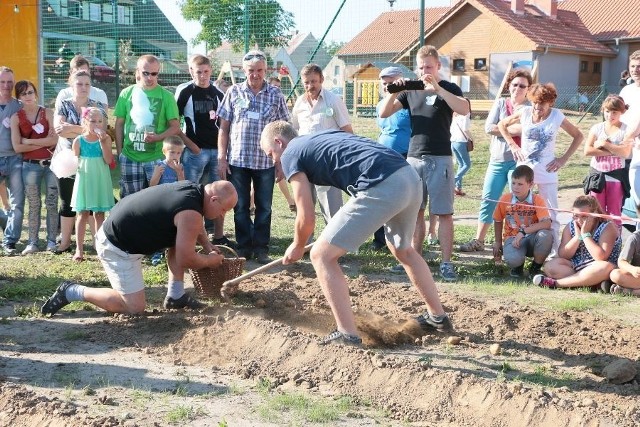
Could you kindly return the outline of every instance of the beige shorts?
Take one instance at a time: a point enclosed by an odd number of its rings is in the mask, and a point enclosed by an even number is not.
[[[96,234],[96,251],[106,273],[112,288],[122,295],[130,294],[144,290],[144,282],[142,272],[142,260],[145,255],[139,254],[130,254],[118,248],[107,239],[101,227]]]

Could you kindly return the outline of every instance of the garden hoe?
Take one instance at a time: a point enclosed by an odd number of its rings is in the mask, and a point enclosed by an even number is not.
[[[236,294],[238,287],[239,283],[244,280],[254,276],[258,274],[268,270],[275,266],[282,264],[284,257],[281,257],[235,278],[224,282],[220,292],[223,299],[227,302],[229,302],[232,296]],[[309,251],[313,245],[313,242],[304,247],[304,251],[305,253]]]

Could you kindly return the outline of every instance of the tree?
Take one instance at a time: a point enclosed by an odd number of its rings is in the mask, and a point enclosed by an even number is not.
[[[332,57],[347,43],[344,42],[330,41],[323,43],[325,51]]]
[[[289,12],[283,10],[277,0],[182,0],[180,5],[183,16],[186,20],[198,21],[202,25],[202,30],[194,40],[196,42],[204,42],[211,46],[219,46],[224,41],[229,41],[233,46],[234,50],[239,51],[244,50],[245,34],[245,4],[248,8],[248,38],[250,46],[258,46],[262,49],[269,47],[278,47],[286,45],[289,39],[290,29],[294,27],[293,15]]]

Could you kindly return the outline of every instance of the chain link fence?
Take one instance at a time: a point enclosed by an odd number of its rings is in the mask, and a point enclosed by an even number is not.
[[[203,25],[197,41],[205,45],[201,50],[209,56],[214,66],[214,78],[221,77],[230,82],[242,81],[244,77],[241,68],[242,53],[248,48],[258,47],[267,53],[269,60],[268,75],[281,77],[283,91],[292,101],[301,93],[298,71],[311,60],[324,68],[326,88],[343,97],[350,111],[358,116],[372,116],[381,95],[377,75],[382,67],[398,64],[406,69],[405,76],[414,76],[409,65],[405,65],[398,58],[399,51],[419,42],[420,2],[415,1],[416,9],[408,11],[390,11],[386,0],[346,0],[327,1],[323,8],[311,2],[295,15],[286,9],[293,2],[270,0],[181,0],[173,10],[157,6],[172,0],[49,0],[39,2],[42,27],[41,72],[45,105],[52,105],[57,93],[68,84],[69,62],[76,53],[89,59],[94,85],[104,90],[113,106],[120,90],[135,82],[136,58],[143,54],[155,54],[161,61],[160,84],[170,89],[190,79],[187,62],[189,40],[184,39],[166,15],[173,13],[196,19]],[[568,87],[558,86],[559,95],[556,106],[571,111],[598,114],[602,100],[609,93],[618,93],[619,87],[593,86]],[[486,58],[483,63],[473,65],[471,90],[464,95],[473,100],[486,100],[485,109],[493,98],[488,89],[474,89],[489,86]],[[359,28],[354,28],[355,16],[379,4],[386,5],[368,20],[360,20]],[[315,33],[303,28],[296,30],[299,21],[309,22],[310,16],[318,29]],[[394,22],[402,22],[403,34],[391,34]],[[448,7],[429,9],[426,16],[427,24],[432,10],[442,14]],[[345,34],[350,34],[343,42],[335,42]],[[449,73],[445,67],[444,78]]]

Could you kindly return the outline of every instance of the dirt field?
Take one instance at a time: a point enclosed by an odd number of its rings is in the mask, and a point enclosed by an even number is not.
[[[0,315],[9,319],[0,324],[0,426],[142,426],[169,425],[177,407],[189,415],[174,424],[199,426],[305,425],[309,423],[283,413],[274,423],[259,415],[264,396],[257,392],[254,384],[267,378],[276,392],[302,392],[328,399],[345,395],[357,397],[358,407],[330,425],[519,426],[632,426],[640,424],[639,377],[634,378],[640,346],[640,331],[636,318],[609,319],[582,311],[566,313],[521,305],[503,298],[482,299],[458,293],[453,285],[441,286],[443,301],[457,329],[460,344],[447,344],[448,336],[403,333],[402,323],[424,310],[416,294],[402,276],[367,278],[362,276],[351,281],[351,296],[365,334],[365,350],[339,346],[319,347],[314,340],[330,331],[334,324],[308,261],[286,269],[245,281],[234,305],[213,305],[201,312],[156,312],[137,317],[111,316],[95,311],[64,312],[49,320],[12,318],[12,306],[3,306]],[[614,384],[605,378],[612,363],[623,365],[625,384]],[[500,354],[491,355],[490,345],[500,344]]]

